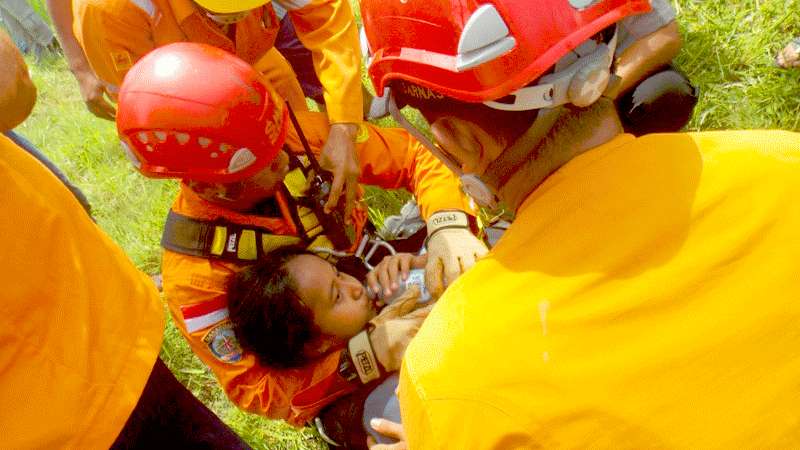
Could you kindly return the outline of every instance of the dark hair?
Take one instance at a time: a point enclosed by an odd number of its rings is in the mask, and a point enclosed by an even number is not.
[[[320,331],[314,322],[312,310],[301,301],[286,266],[288,262],[299,255],[314,255],[298,245],[281,248],[270,252],[256,263],[240,271],[233,277],[228,286],[228,307],[235,334],[242,348],[255,354],[263,365],[279,368],[288,368],[301,366],[307,362],[304,347],[319,335]]]

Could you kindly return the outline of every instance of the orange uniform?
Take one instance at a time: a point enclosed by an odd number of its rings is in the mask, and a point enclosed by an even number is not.
[[[141,395],[159,353],[164,323],[162,306],[157,292],[149,279],[136,269],[120,248],[107,237],[88,216],[73,195],[49,170],[5,136],[0,134],[0,176],[5,181],[0,196],[4,211],[0,219],[0,234],[9,238],[3,245],[0,275],[3,288],[0,340],[0,377],[3,387],[0,391],[0,421],[4,433],[1,439],[4,448],[108,448],[120,433]]]
[[[266,75],[279,94],[297,110],[306,109],[304,97],[300,86],[290,66],[273,45],[280,24],[271,4],[255,9],[244,19],[236,24],[234,33],[226,33],[216,24],[209,19],[189,0],[73,0],[73,9],[75,18],[74,32],[83,49],[92,68],[99,78],[105,82],[110,92],[115,92],[130,67],[140,58],[155,48],[170,43],[183,41],[204,43],[224,49],[238,56]],[[301,41],[312,53],[315,68],[323,88],[328,115],[331,123],[360,123],[363,109],[360,75],[360,54],[356,26],[348,0],[315,0],[297,1],[279,0],[280,5],[287,10]]]
[[[406,351],[400,377],[399,399],[409,449],[489,449],[574,448],[743,449],[800,448],[800,336],[797,325],[800,320],[800,239],[796,238],[800,223],[800,134],[781,131],[725,131],[700,133],[653,134],[638,138],[624,134],[576,157],[546,178],[519,207],[514,222],[492,251],[446,290]]]
[[[303,368],[287,370],[278,370],[259,365],[254,355],[241,351],[233,335],[227,313],[226,284],[230,277],[243,266],[237,263],[187,255],[165,250],[163,256],[164,291],[175,323],[189,342],[191,348],[213,371],[231,400],[243,409],[275,418],[283,418],[294,424],[302,424],[335,398],[350,391],[353,386],[340,377],[337,371],[340,352],[335,352]],[[361,182],[388,188],[405,188],[415,193],[424,217],[443,209],[466,209],[467,204],[456,179],[440,162],[400,129],[381,129],[364,124],[361,136],[367,140],[356,145],[361,168]],[[202,200],[183,184],[182,189],[171,209],[178,214],[201,220],[225,219],[235,223],[260,228],[286,239],[284,245],[298,242],[291,223],[282,217],[268,217],[235,213]],[[307,138],[314,151],[319,151],[328,133],[324,114],[306,112],[297,115],[308,131]],[[298,151],[302,148],[291,127],[286,141],[292,150]]]

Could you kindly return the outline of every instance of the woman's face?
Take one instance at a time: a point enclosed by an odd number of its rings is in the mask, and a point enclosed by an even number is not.
[[[376,315],[373,303],[366,295],[366,290],[359,281],[350,275],[338,272],[334,266],[321,258],[311,255],[299,255],[288,262],[286,266],[294,281],[297,293],[306,305],[313,311],[315,323],[323,334],[337,338],[343,343],[363,329],[367,322]]]

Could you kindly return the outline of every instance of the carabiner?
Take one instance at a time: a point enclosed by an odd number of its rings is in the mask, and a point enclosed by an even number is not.
[[[375,267],[368,262],[380,247],[387,249],[390,254],[394,255],[397,253],[393,246],[386,241],[380,238],[370,238],[369,234],[364,234],[355,252],[351,254],[347,252],[334,250],[334,249],[322,247],[315,247],[308,249],[315,253],[322,253],[331,255],[340,258],[353,256],[361,260],[365,267],[371,271]],[[371,244],[368,251],[364,252],[369,244]]]
[[[391,255],[395,255],[397,253],[393,246],[386,241],[379,238],[369,239],[368,243],[372,244],[368,252],[361,258],[364,264],[369,270],[373,270],[375,268],[368,262],[379,248],[382,247],[388,250]],[[361,246],[358,247],[361,249]]]

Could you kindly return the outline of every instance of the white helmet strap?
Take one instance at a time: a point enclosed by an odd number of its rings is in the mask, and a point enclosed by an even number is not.
[[[384,88],[384,94],[387,98],[387,107],[391,116],[407,131],[421,143],[452,172],[459,176],[463,174],[460,164],[451,156],[445,152],[437,145],[404,117],[397,106],[396,101],[391,88]]]
[[[514,101],[509,103],[494,101],[483,102],[488,106],[494,109],[509,111],[520,111],[555,107],[570,103],[580,107],[585,107],[595,102],[604,92],[608,86],[611,76],[611,68],[618,40],[618,27],[615,27],[614,35],[608,43],[597,43],[593,40],[588,40],[563,57],[555,66],[555,72],[542,77],[536,85],[524,87],[510,94]]]

